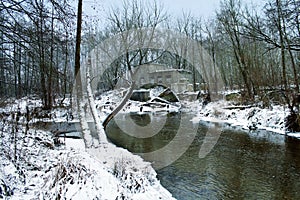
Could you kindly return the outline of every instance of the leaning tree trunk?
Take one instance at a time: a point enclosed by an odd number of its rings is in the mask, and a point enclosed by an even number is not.
[[[96,108],[96,106],[93,95],[91,85],[90,67],[90,65],[88,64],[86,70],[86,86],[88,98],[89,105],[93,119],[95,123],[98,136],[100,141],[98,142],[107,143],[107,141],[108,143],[107,138],[103,129],[99,118],[98,115]],[[89,63],[91,62],[87,62]]]
[[[103,125],[104,129],[106,129],[106,127],[108,124],[113,118],[115,116],[119,113],[126,104],[127,102],[130,98],[133,92],[135,85],[135,81],[132,81],[130,87],[127,92],[125,96],[117,107],[107,116],[102,125]]]

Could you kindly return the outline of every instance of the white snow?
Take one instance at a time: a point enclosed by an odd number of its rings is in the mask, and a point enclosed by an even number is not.
[[[215,122],[224,123],[229,125],[233,127],[239,127],[245,130],[264,130],[273,132],[281,134],[287,134],[287,135],[300,138],[300,133],[290,133],[285,130],[285,118],[289,115],[288,109],[283,106],[275,105],[271,106],[271,108],[262,108],[254,106],[236,106],[231,102],[223,100],[219,100],[221,101],[212,102],[204,106],[197,104],[193,107],[198,106],[197,110],[199,110],[196,117],[193,118],[193,122],[197,123],[200,121]]]
[[[85,140],[81,139],[60,139],[64,144],[60,146],[55,146],[52,133],[32,126],[37,121],[59,122],[78,121],[79,118],[71,119],[69,110],[65,108],[57,108],[51,112],[51,119],[41,118],[30,119],[30,128],[25,136],[25,130],[27,106],[31,111],[41,106],[41,101],[37,99],[24,98],[16,101],[10,100],[5,107],[0,108],[1,117],[0,124],[1,143],[0,156],[0,198],[15,199],[54,199],[58,198],[67,199],[133,199],[137,200],[160,199],[174,199],[170,193],[162,186],[156,177],[156,173],[149,162],[145,162],[142,158],[112,144],[95,140],[89,131],[87,121],[91,119],[91,115],[81,113],[86,120],[83,124]],[[202,106],[198,101],[192,102],[182,102],[181,111],[195,114],[193,122],[198,123],[200,121],[225,123],[233,127],[239,127],[245,130],[265,130],[300,138],[300,133],[286,133],[284,126],[284,120],[288,113],[284,106],[273,105],[270,109],[247,106],[234,106],[233,102],[221,100]],[[99,122],[103,120],[112,110],[123,97],[126,91],[122,90],[111,91],[101,95],[99,99],[92,103],[94,113],[98,112]],[[139,112],[143,103],[129,100],[122,112]],[[164,107],[153,108],[144,106],[143,112],[160,112],[169,111]],[[14,121],[17,110],[22,115],[18,122]],[[162,90],[151,91],[151,97],[154,98]],[[91,148],[86,148],[87,142],[98,143]],[[98,133],[103,135],[103,129]]]
[[[150,164],[146,162],[140,157],[132,154],[126,150],[109,143],[103,142],[98,143],[96,147],[91,148],[87,148],[83,139],[69,139],[71,138],[59,139],[66,144],[56,148],[53,142],[53,136],[51,132],[43,130],[39,130],[33,127],[28,130],[27,135],[24,134],[24,126],[25,119],[19,121],[15,123],[5,123],[12,120],[12,114],[19,110],[23,116],[26,112],[26,105],[32,109],[39,106],[41,102],[25,98],[14,102],[8,103],[5,108],[1,108],[1,112],[10,114],[5,120],[1,120],[0,125],[1,142],[0,165],[0,198],[15,199],[55,199],[59,198],[66,199],[106,199],[110,200],[121,199],[134,199],[138,200],[149,199],[174,199],[166,189],[162,187],[159,181],[156,177],[156,173]],[[51,120],[39,119],[31,119],[30,124],[31,125],[38,120],[45,121],[67,121],[68,110],[60,109],[52,111],[53,116]],[[17,138],[14,144],[14,138]]]
[[[161,112],[177,112],[181,109],[181,105],[178,103],[168,104],[167,101],[158,97],[158,95],[165,91],[165,88],[159,86],[152,89],[147,90],[145,89],[140,90],[143,91],[149,91],[150,95],[150,100],[147,102],[142,102],[130,100],[129,99],[127,103],[124,107],[120,112],[121,113],[127,113],[129,112],[142,114],[143,113],[150,112],[154,113]],[[126,92],[122,89],[118,90],[110,91],[106,93],[101,95],[101,98],[95,101],[96,107],[99,108],[100,113],[98,114],[102,116],[101,118],[104,119],[106,115],[112,111],[114,107],[116,107],[118,102],[120,102]],[[161,102],[166,101],[166,103],[154,102],[151,101],[154,99],[161,99]],[[142,106],[142,110],[141,112],[141,108]]]

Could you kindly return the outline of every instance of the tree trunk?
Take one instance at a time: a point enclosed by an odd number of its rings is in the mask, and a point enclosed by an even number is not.
[[[50,110],[52,107],[52,101],[53,95],[52,97],[53,85],[53,71],[54,53],[54,20],[54,8],[52,8],[52,12],[51,27],[51,36],[50,53],[50,68],[48,74],[49,74],[48,81],[47,97],[47,101],[48,107]]]
[[[78,0],[77,26],[76,40],[75,59],[75,76],[76,84],[77,100],[77,104],[78,108],[80,106],[80,102],[82,98],[82,86],[80,68],[80,52],[81,38],[82,20],[82,0]]]
[[[288,86],[286,72],[285,54],[284,38],[283,33],[281,19],[282,15],[281,8],[281,2],[280,0],[276,0],[277,9],[278,21],[278,28],[280,39],[281,58],[282,70],[282,77],[285,91],[289,90],[288,89]]]
[[[117,115],[122,109],[126,104],[126,103],[130,98],[133,92],[135,85],[135,81],[132,81],[132,82],[129,89],[128,90],[125,96],[122,100],[120,104],[110,113],[104,121],[102,125],[103,125],[104,129],[106,129],[106,127],[113,117]]]

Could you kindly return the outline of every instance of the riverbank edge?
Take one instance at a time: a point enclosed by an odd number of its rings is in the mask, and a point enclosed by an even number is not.
[[[285,125],[285,120],[289,113],[287,108],[283,106],[278,105],[274,105],[269,108],[261,108],[257,106],[253,105],[241,106],[234,106],[234,102],[222,100],[218,100],[220,101],[211,102],[204,106],[200,104],[196,105],[198,111],[195,117],[191,120],[195,123],[199,123],[201,121],[211,123],[219,123],[229,126],[227,127],[238,128],[244,131],[254,131],[259,130],[266,131],[295,138],[300,140],[300,133],[296,132],[290,132],[286,130]]]
[[[1,154],[0,161],[1,197],[7,197],[10,199],[28,199],[41,198],[54,199],[58,198],[73,199],[132,199],[136,200],[161,199],[175,199],[170,192],[161,185],[156,172],[149,162],[143,160],[140,156],[133,154],[127,150],[116,146],[108,142],[99,141],[98,145],[87,149],[83,139],[60,138],[59,145],[57,147],[53,140],[53,133],[49,131],[31,128],[25,136],[21,128],[22,133],[18,134],[22,143],[22,149],[18,150],[26,153],[17,164],[14,160],[10,160],[7,155]],[[10,124],[4,123],[10,120],[14,120],[13,115],[18,112],[22,116],[17,123],[24,128],[23,124],[26,124],[26,113],[28,109],[32,110],[41,108],[41,100],[28,98],[16,100],[12,100],[4,107],[0,109],[1,113],[9,117],[0,123],[3,128],[1,133],[6,136],[0,140],[7,145],[8,154],[14,153],[10,149],[10,129]],[[75,122],[79,120],[76,116],[71,121],[67,120],[69,110],[64,107],[60,107],[51,111],[52,119],[31,119],[30,124],[40,121],[57,123],[66,122]],[[104,129],[100,129],[98,134],[105,134]]]

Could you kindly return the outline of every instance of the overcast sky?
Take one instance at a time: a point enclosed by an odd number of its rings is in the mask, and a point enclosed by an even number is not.
[[[173,16],[181,16],[183,12],[191,12],[192,15],[196,17],[201,17],[207,19],[213,17],[215,13],[215,10],[219,8],[221,0],[158,0],[156,1],[163,4],[166,11]],[[93,15],[97,15],[103,18],[108,11],[110,7],[122,6],[122,0],[83,0],[84,8],[84,12]],[[261,6],[266,0],[243,0],[249,4],[253,4],[257,6]],[[96,7],[97,12],[94,12],[91,8],[92,6]],[[144,1],[150,1],[146,0]]]
[[[188,12],[190,11],[192,15],[196,17],[200,16],[204,18],[207,18],[212,16],[217,8],[218,8],[220,0],[161,0],[165,7],[169,12],[170,13],[176,15],[181,15],[184,10],[184,12]]]

